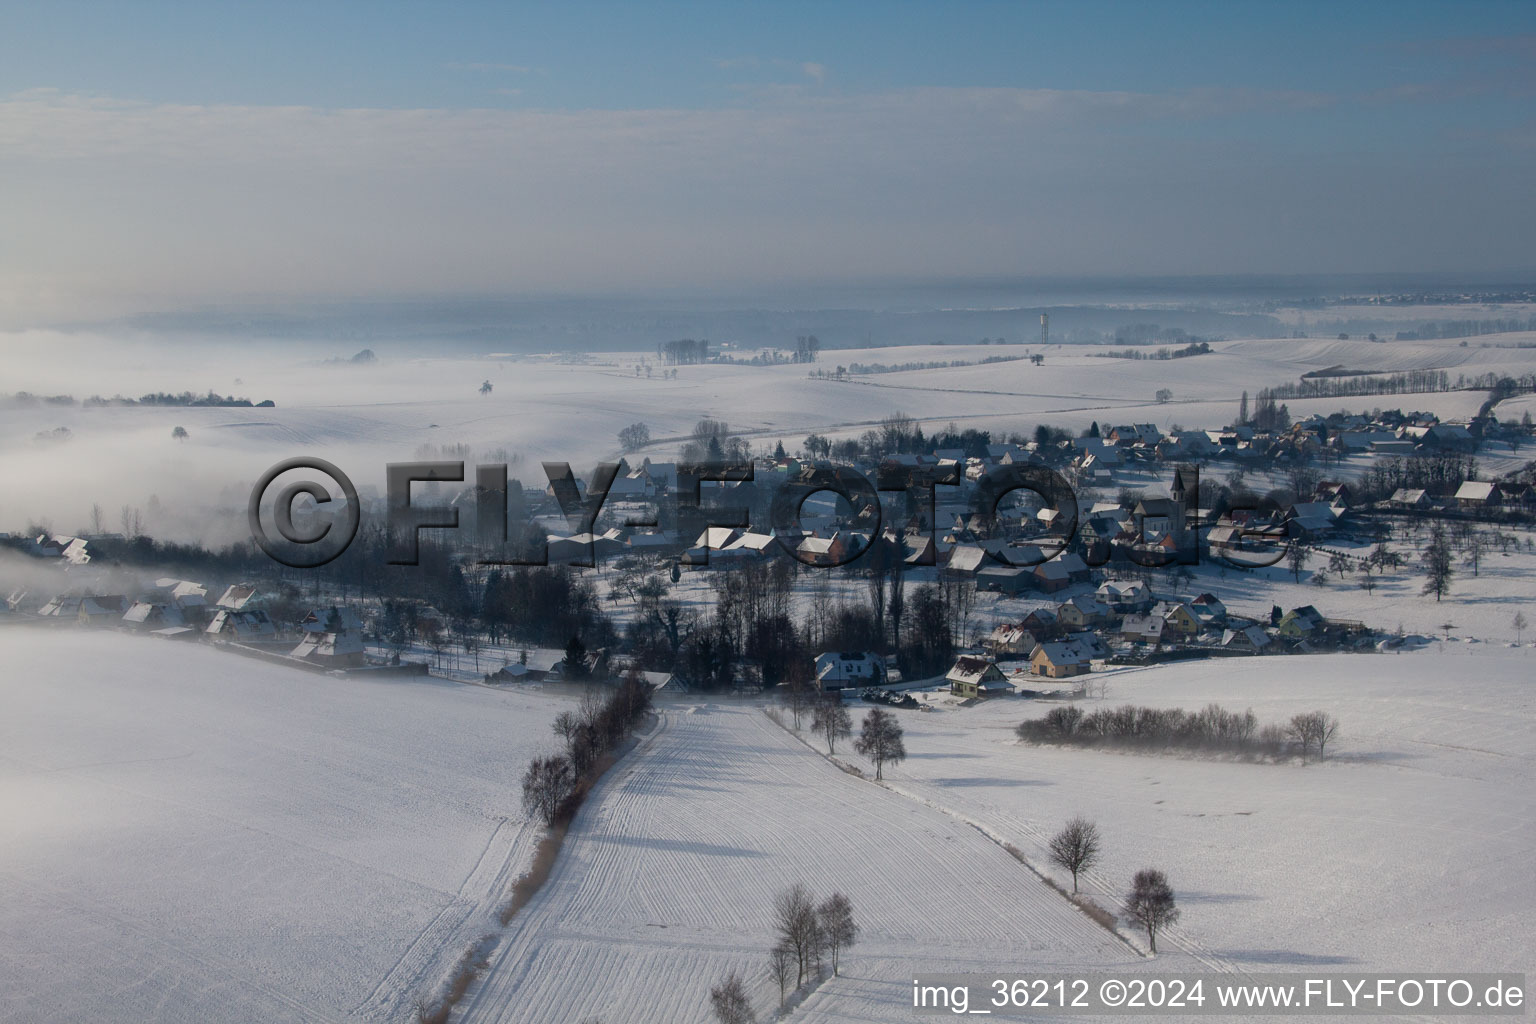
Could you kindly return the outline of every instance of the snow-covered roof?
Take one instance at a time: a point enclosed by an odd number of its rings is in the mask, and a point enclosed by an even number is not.
[[[1492,499],[1497,489],[1497,484],[1490,481],[1483,481],[1467,480],[1461,484],[1454,496],[1457,500],[1464,500],[1487,501]]]
[[[1001,674],[995,663],[984,658],[972,656],[961,656],[945,676],[950,682],[969,683],[981,683],[988,675]]]
[[[1088,651],[1076,643],[1069,641],[1054,641],[1038,645],[1030,657],[1032,661],[1043,659],[1054,665],[1081,664],[1089,663],[1091,659]]]

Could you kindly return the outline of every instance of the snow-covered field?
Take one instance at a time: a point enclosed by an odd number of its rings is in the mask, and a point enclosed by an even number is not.
[[[213,649],[117,635],[9,627],[0,634],[5,663],[0,688],[0,1022],[159,1021],[167,1022],[396,1021],[408,1019],[416,997],[429,997],[465,948],[495,927],[494,910],[527,865],[537,833],[522,817],[518,779],[530,755],[554,744],[549,724],[564,704],[552,699],[425,679],[343,679],[272,666]]]
[[[1148,865],[1166,870],[1184,912],[1170,942],[1237,970],[1531,970],[1536,963],[1532,850],[1536,843],[1536,649],[1450,644],[1448,650],[1405,655],[1342,655],[1221,661],[1121,671],[1108,676],[1107,706],[1131,703],[1196,710],[1213,701],[1235,710],[1252,708],[1261,723],[1285,721],[1298,712],[1325,709],[1343,723],[1325,762],[1279,764],[1033,746],[1017,742],[1013,726],[1045,713],[1048,705],[1005,698],[940,713],[899,712],[910,757],[886,774],[891,787],[931,805],[945,807],[1020,848],[1032,864],[1049,869],[1044,843],[1067,819],[1081,814],[1097,821],[1106,839],[1103,863],[1089,875],[1084,888],[1112,906],[1134,871]]]
[[[151,534],[225,541],[241,535],[244,519],[236,513],[211,524],[212,511],[240,512],[254,477],[283,457],[314,454],[335,462],[363,487],[382,487],[384,466],[448,445],[466,445],[486,460],[499,449],[517,459],[512,474],[538,480],[540,460],[566,460],[579,467],[618,454],[617,431],[643,421],[656,441],[646,453],[669,459],[700,417],[718,418],[765,447],[780,439],[793,451],[809,432],[855,436],[898,410],[934,429],[952,422],[1002,433],[1031,431],[1039,422],[1079,430],[1094,420],[1216,428],[1234,419],[1240,393],[1295,380],[1304,372],[1340,364],[1356,370],[1445,369],[1448,374],[1529,373],[1536,364],[1536,348],[1482,348],[1483,339],[1377,344],[1363,341],[1285,340],[1223,342],[1209,355],[1169,361],[1111,359],[1082,346],[1050,346],[1042,367],[1023,360],[980,365],[988,357],[1022,355],[1030,346],[935,345],[823,351],[818,369],[850,364],[967,361],[975,365],[869,375],[841,381],[810,379],[805,365],[757,366],[715,364],[682,367],[668,380],[653,353],[604,353],[582,363],[493,357],[421,358],[386,353],[376,365],[327,364],[324,358],[349,354],[344,344],[264,347],[258,360],[238,346],[171,346],[35,332],[12,340],[5,391],[88,396],[209,390],[275,402],[276,408],[97,407],[44,405],[0,407],[0,473],[28,482],[24,497],[10,494],[0,506],[0,523],[48,517],[58,531],[80,530],[94,501],[113,514],[123,504],[145,507]],[[1303,399],[1288,403],[1294,414],[1399,405],[1454,417],[1474,414],[1485,397],[1480,391],[1346,399]],[[36,434],[67,428],[69,440],[38,440]],[[1162,387],[1173,391],[1173,401],[1159,405],[1153,396]],[[653,377],[635,376],[640,360],[652,363]],[[174,426],[184,426],[188,439],[171,440]]]
[[[660,730],[605,780],[579,815],[551,881],[514,922],[514,936],[496,953],[487,977],[463,1003],[463,1020],[558,1024],[597,1017],[607,1024],[703,1024],[710,1019],[707,990],[733,968],[743,974],[761,1017],[778,1005],[778,992],[767,971],[773,895],[798,880],[822,896],[839,889],[851,898],[861,933],[836,979],[827,981],[801,1004],[793,1019],[812,1023],[905,1019],[910,1012],[912,972],[1127,968],[1144,961],[1134,949],[1094,923],[980,832],[939,812],[844,773],[746,703],[665,706]],[[1175,954],[1161,965],[1200,967]]]
[[[1302,766],[1021,746],[1011,729],[1044,706],[1008,699],[932,713],[899,712],[910,756],[881,787],[843,772],[748,701],[664,703],[658,724],[597,788],[574,825],[551,879],[509,928],[454,1019],[473,1021],[707,1021],[707,988],[732,968],[743,971],[760,1012],[778,1003],[766,966],[772,894],[794,881],[851,896],[863,931],[839,978],[823,983],[794,1012],[794,1020],[836,1022],[903,1019],[913,973],[995,970],[1531,969],[1536,943],[1528,854],[1536,837],[1536,710],[1531,649],[1455,644],[1422,654],[1252,659],[1109,673],[1107,700],[1193,708],[1214,700],[1274,722],[1321,707],[1344,723],[1327,761]],[[556,699],[427,680],[366,682],[300,673],[212,650],[115,635],[9,629],[0,699],[0,955],[8,988],[3,1020],[400,1020],[493,922],[493,908],[528,860],[533,833],[517,813],[516,776],[530,754],[547,746]],[[1043,842],[1073,814],[1092,816],[1106,835],[1106,854],[1084,889],[1112,909],[1134,869],[1154,865],[1168,872],[1185,914],[1154,961],[1087,918],[998,845],[1009,842],[1046,873]],[[861,764],[845,740],[837,756]]]

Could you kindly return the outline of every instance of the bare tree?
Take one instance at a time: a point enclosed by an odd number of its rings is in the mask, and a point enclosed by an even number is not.
[[[792,950],[781,942],[775,945],[770,952],[769,959],[770,974],[778,984],[780,991],[780,1010],[784,1005],[790,973],[795,969],[795,956]]]
[[[1287,563],[1293,574],[1294,581],[1299,583],[1299,578],[1310,557],[1310,551],[1298,540],[1292,540],[1287,549]]]
[[[851,736],[851,716],[836,694],[820,696],[814,708],[811,728],[826,739],[829,755],[835,754],[835,740]]]
[[[1159,931],[1177,922],[1180,913],[1176,906],[1174,895],[1164,873],[1155,869],[1144,869],[1137,872],[1133,878],[1132,888],[1123,908],[1126,916],[1143,927],[1148,936],[1151,953],[1156,954],[1156,936]]]
[[[1101,837],[1095,824],[1081,816],[1070,820],[1065,827],[1050,840],[1049,849],[1051,861],[1071,873],[1073,880],[1073,894],[1078,893],[1078,877],[1080,872],[1088,870],[1097,862],[1100,853]]]
[[[1451,549],[1443,527],[1437,520],[1432,529],[1430,543],[1423,554],[1427,577],[1426,582],[1420,593],[1425,595],[1434,594],[1438,603],[1448,591],[1453,574]]]
[[[1517,634],[1517,644],[1521,642],[1521,636],[1524,629],[1528,627],[1528,621],[1522,612],[1517,611],[1512,621],[1512,626],[1515,630]]]
[[[1470,530],[1463,544],[1463,548],[1466,553],[1466,563],[1472,568],[1474,577],[1478,576],[1482,556],[1487,546],[1487,541],[1482,532],[1475,529]]]
[[[1324,758],[1327,743],[1331,740],[1337,731],[1339,724],[1337,719],[1323,711],[1315,711],[1294,716],[1288,726],[1288,735],[1301,744],[1303,757],[1315,745],[1320,759]]]
[[[565,742],[569,743],[581,724],[576,714],[568,710],[560,712],[555,718],[552,724],[553,731],[562,738]]]
[[[820,929],[812,896],[803,884],[796,883],[775,897],[773,911],[774,926],[778,943],[792,952],[796,962],[796,986],[801,984],[815,959],[820,941]]]
[[[855,750],[876,765],[876,780],[883,779],[883,767],[885,763],[897,764],[906,758],[903,737],[903,731],[894,714],[875,707],[863,721],[860,738],[855,742]]]
[[[525,771],[522,784],[523,807],[527,813],[534,814],[547,826],[555,824],[562,807],[574,789],[575,775],[570,760],[562,755],[534,758]]]
[[[803,716],[808,709],[815,696],[810,683],[804,676],[804,671],[797,666],[792,666],[787,678],[782,687],[780,695],[782,704],[790,711],[796,732],[801,728]]]
[[[834,977],[838,972],[840,952],[854,945],[857,939],[858,928],[853,918],[851,901],[840,892],[835,892],[819,905],[816,912],[822,943],[831,958]]]
[[[733,971],[718,985],[710,990],[710,1003],[719,1024],[756,1024],[756,1016],[752,1010],[741,975]]]

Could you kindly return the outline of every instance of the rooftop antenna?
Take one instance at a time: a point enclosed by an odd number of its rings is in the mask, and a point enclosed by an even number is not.
[[[1040,315],[1041,333],[1041,345],[1049,345],[1049,316],[1047,312]]]

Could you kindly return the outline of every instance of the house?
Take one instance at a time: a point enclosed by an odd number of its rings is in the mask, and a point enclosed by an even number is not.
[[[747,531],[742,533],[739,537],[715,553],[715,557],[723,562],[742,561],[754,561],[766,558],[778,552],[778,543],[775,535]]]
[[[1060,629],[1060,625],[1056,612],[1050,608],[1039,608],[1030,612],[1020,623],[1021,627],[1027,631],[1038,636],[1050,634]]]
[[[962,544],[951,548],[945,560],[942,576],[953,577],[974,575],[987,565],[987,555],[984,549],[976,545]]]
[[[806,536],[799,543],[795,549],[797,558],[806,564],[824,566],[835,566],[848,562],[855,551],[849,545],[858,543],[842,531],[837,531],[830,537]]]
[[[1044,593],[1054,593],[1080,583],[1089,582],[1091,570],[1080,556],[1073,552],[1064,552],[1056,557],[1035,565],[1031,570],[1035,586]]]
[[[1315,490],[1316,499],[1336,507],[1344,507],[1350,505],[1353,500],[1353,492],[1349,483],[1341,481],[1323,481],[1318,484]]]
[[[1467,427],[1459,424],[1442,424],[1433,425],[1424,430],[1419,440],[1424,446],[1444,451],[1471,452],[1476,449],[1477,441]]]
[[[976,585],[978,590],[998,593],[1008,596],[1016,596],[1030,588],[1033,577],[1028,568],[1019,566],[989,565],[980,570],[976,575]]]
[[[246,642],[275,639],[277,627],[263,609],[245,609],[219,608],[205,629],[206,634],[240,642]]]
[[[1037,643],[1037,639],[1030,631],[1020,624],[1001,624],[996,626],[987,639],[983,641],[983,647],[994,656],[1013,655],[1027,655]]]
[[[637,673],[641,681],[650,688],[652,693],[665,692],[670,694],[683,692],[684,688],[681,679],[674,673],[666,671],[640,670],[632,669],[629,671]]]
[[[1166,623],[1162,617],[1149,612],[1144,614],[1128,614],[1122,620],[1119,633],[1120,638],[1130,642],[1150,644],[1154,646],[1160,644]]]
[[[129,627],[148,630],[186,626],[186,619],[181,609],[173,603],[166,601],[145,601],[141,600],[133,603],[122,617],[122,622]]]
[[[1154,424],[1117,425],[1110,428],[1107,438],[1116,445],[1123,447],[1135,445],[1156,445],[1162,438],[1161,432]]]
[[[1086,628],[1096,626],[1108,620],[1112,613],[1110,607],[1089,594],[1078,594],[1058,606],[1056,611],[1057,617],[1063,626],[1070,629]]]
[[[994,662],[980,657],[961,656],[946,675],[953,695],[963,698],[987,697],[1012,694],[1012,688],[1001,671]]]
[[[548,668],[518,663],[508,663],[495,673],[487,674],[486,681],[493,684],[506,683],[523,683],[542,682],[548,674]]]
[[[1079,457],[1073,464],[1079,480],[1091,483],[1109,483],[1113,481],[1115,471],[1123,467],[1124,461],[1118,454],[1116,449],[1105,449],[1100,451],[1087,453]]]
[[[624,545],[633,552],[644,553],[663,553],[670,552],[677,544],[677,540],[671,533],[647,530],[631,532],[624,540]]]
[[[44,617],[67,619],[78,619],[83,597],[77,593],[65,593],[54,597],[37,610],[37,615]]]
[[[231,585],[217,601],[216,606],[220,608],[235,610],[243,609],[254,597],[257,592],[255,586],[247,583]]]
[[[1087,651],[1075,643],[1063,641],[1055,641],[1041,644],[1031,654],[1030,669],[1032,675],[1054,678],[1068,677],[1091,672],[1091,659]]]
[[[1242,524],[1224,521],[1210,528],[1206,536],[1211,556],[1222,558],[1238,566],[1248,567],[1272,565],[1282,557],[1287,531],[1286,527],[1249,517]],[[1233,516],[1241,515],[1234,510]]]
[[[1199,595],[1189,602],[1189,606],[1201,621],[1202,626],[1224,623],[1228,611],[1223,603],[1211,593],[1206,592]]]
[[[1506,482],[1500,485],[1506,505],[1519,508],[1530,509],[1536,506],[1536,487],[1529,483],[1511,482]]]
[[[152,602],[169,604],[179,609],[187,623],[202,624],[207,613],[208,601],[206,588],[197,583],[172,577],[163,577],[156,580],[154,585],[155,595]]]
[[[1094,595],[1114,612],[1123,614],[1144,611],[1150,608],[1153,602],[1151,590],[1145,582],[1140,580],[1110,580],[1100,585]]]
[[[1110,653],[1108,647],[1097,633],[1090,631],[1078,631],[1069,633],[1065,637],[1066,641],[1075,645],[1092,658],[1102,659],[1109,657]]]
[[[1398,488],[1388,500],[1388,504],[1395,508],[1407,510],[1424,510],[1430,508],[1433,504],[1426,491],[1422,489]]]
[[[1165,601],[1154,604],[1151,614],[1159,616],[1165,623],[1166,631],[1171,632],[1181,638],[1189,638],[1198,634],[1204,626],[1201,618],[1189,604],[1182,602],[1169,602]]]
[[[29,547],[30,553],[43,558],[59,558],[68,565],[79,566],[89,563],[91,559],[87,549],[87,540],[75,536],[41,534],[32,540]]]
[[[1465,510],[1474,510],[1497,506],[1503,503],[1503,495],[1497,482],[1468,480],[1461,484],[1454,496],[1458,507]]]
[[[306,631],[300,642],[290,653],[290,657],[335,667],[349,667],[360,666],[365,663],[365,651],[360,632],[345,631]]]
[[[1274,642],[1259,625],[1251,625],[1240,629],[1228,629],[1224,631],[1220,645],[1225,649],[1255,653],[1261,653]]]
[[[1309,636],[1321,630],[1325,622],[1324,618],[1312,605],[1298,607],[1286,612],[1277,625],[1277,633],[1287,638],[1297,638]]]
[[[81,599],[77,614],[80,622],[92,625],[106,625],[120,620],[129,607],[129,601],[123,595],[89,595]]]
[[[881,685],[887,681],[884,660],[872,652],[826,652],[817,656],[814,663],[815,677],[821,690],[835,690],[852,687]]]

